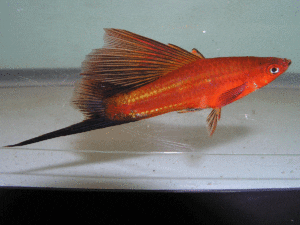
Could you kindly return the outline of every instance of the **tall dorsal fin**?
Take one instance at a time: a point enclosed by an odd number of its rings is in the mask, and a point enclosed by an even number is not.
[[[82,78],[75,90],[75,94],[73,98],[73,103],[89,118],[95,117],[95,114],[99,115],[103,115],[105,107],[104,100],[109,97],[113,96],[117,94],[127,92],[152,82],[174,70],[199,59],[199,57],[179,47],[172,45],[166,45],[148,38],[124,30],[114,29],[105,29],[105,34],[104,38],[105,44],[103,48],[93,50],[86,58],[82,65]]]
[[[198,59],[199,57],[183,49],[173,45],[169,46],[145,37],[133,33],[128,31],[116,29],[105,29],[105,34],[104,38],[105,44],[103,48],[93,50],[86,58],[82,65],[82,75],[90,79],[95,79],[101,82],[106,82],[127,87],[129,89],[141,86],[151,82],[166,74]]]

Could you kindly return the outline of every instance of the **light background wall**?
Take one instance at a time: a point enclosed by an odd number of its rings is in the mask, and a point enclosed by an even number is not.
[[[279,0],[190,0],[55,0],[5,0],[0,2],[0,68],[62,68],[79,67],[84,58],[92,49],[102,47],[103,41],[104,28],[118,28],[128,30],[164,43],[171,43],[188,50],[196,48],[207,57],[238,56],[272,56],[292,59],[293,63],[288,72],[300,72],[300,0],[294,0],[285,1]]]

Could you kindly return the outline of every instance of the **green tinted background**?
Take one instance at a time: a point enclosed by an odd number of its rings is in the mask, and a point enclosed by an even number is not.
[[[281,0],[197,0],[190,1],[182,0],[104,0],[39,0],[1,1],[0,5],[0,68],[62,68],[79,67],[84,58],[92,49],[102,47],[103,41],[104,28],[121,28],[166,43],[172,43],[190,51],[193,48],[197,48],[205,57],[242,56],[272,56],[292,59],[293,63],[288,72],[300,72],[300,67],[300,0],[285,1]]]

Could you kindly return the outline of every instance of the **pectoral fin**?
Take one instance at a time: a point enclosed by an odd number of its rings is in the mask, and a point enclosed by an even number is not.
[[[230,103],[234,102],[238,98],[240,94],[242,94],[247,86],[247,83],[245,83],[241,85],[231,89],[225,92],[219,96],[218,102],[218,106],[222,107]]]
[[[221,114],[221,108],[216,108],[211,111],[211,112],[208,116],[206,122],[207,120],[207,129],[210,136],[212,136],[217,126],[217,121],[220,120]]]

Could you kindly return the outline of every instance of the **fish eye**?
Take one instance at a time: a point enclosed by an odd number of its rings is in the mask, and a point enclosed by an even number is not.
[[[279,72],[279,68],[277,67],[272,67],[270,70],[271,73],[274,74],[278,73]]]

